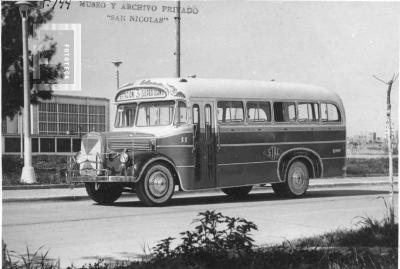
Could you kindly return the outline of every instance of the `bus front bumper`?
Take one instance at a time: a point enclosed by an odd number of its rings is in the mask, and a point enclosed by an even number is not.
[[[135,177],[133,176],[119,175],[104,175],[100,176],[94,175],[80,175],[80,171],[78,170],[68,170],[70,171],[66,171],[66,179],[67,183],[71,184],[78,183],[87,183],[92,182],[96,183],[127,182],[131,182],[135,183],[139,180]],[[96,170],[93,170],[93,173],[96,174]]]

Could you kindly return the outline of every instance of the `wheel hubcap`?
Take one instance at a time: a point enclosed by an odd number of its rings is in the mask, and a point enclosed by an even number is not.
[[[156,197],[159,197],[164,196],[168,189],[168,181],[167,176],[163,173],[159,171],[157,171],[152,174],[149,179],[149,189],[150,193]]]
[[[302,190],[303,186],[304,188],[305,180],[305,175],[303,170],[299,168],[298,168],[294,170],[291,177],[292,179],[292,183],[293,187],[297,190]]]

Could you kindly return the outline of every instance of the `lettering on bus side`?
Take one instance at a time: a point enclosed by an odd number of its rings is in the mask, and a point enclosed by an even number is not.
[[[333,154],[342,152],[342,149],[338,148],[336,148],[332,150],[332,152]]]
[[[276,146],[272,146],[270,147],[269,147],[263,151],[263,155],[271,159],[272,160],[277,160],[281,154],[281,150],[277,147]]]

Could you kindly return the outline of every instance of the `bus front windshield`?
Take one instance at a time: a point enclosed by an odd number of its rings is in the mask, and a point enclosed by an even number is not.
[[[131,103],[133,104],[123,105],[119,105],[117,109],[117,111],[115,123],[115,127],[121,128],[124,127],[132,127],[134,124],[136,112],[137,104],[135,103]]]
[[[152,102],[140,103],[138,108],[136,126],[140,127],[147,126],[163,126],[170,125],[172,122],[174,114],[174,110],[175,102],[173,101],[161,101],[156,102]]]

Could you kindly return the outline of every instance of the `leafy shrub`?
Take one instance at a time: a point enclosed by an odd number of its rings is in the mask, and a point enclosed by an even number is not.
[[[188,262],[193,259],[207,260],[211,262],[223,257],[234,257],[243,258],[253,252],[254,242],[251,236],[252,230],[257,230],[257,226],[252,222],[242,218],[228,217],[214,211],[206,211],[198,214],[198,218],[193,221],[196,225],[193,231],[187,231],[180,233],[181,237],[181,242],[174,249],[170,247],[174,238],[169,237],[160,241],[154,249],[155,260],[159,261],[167,259],[182,258]]]

